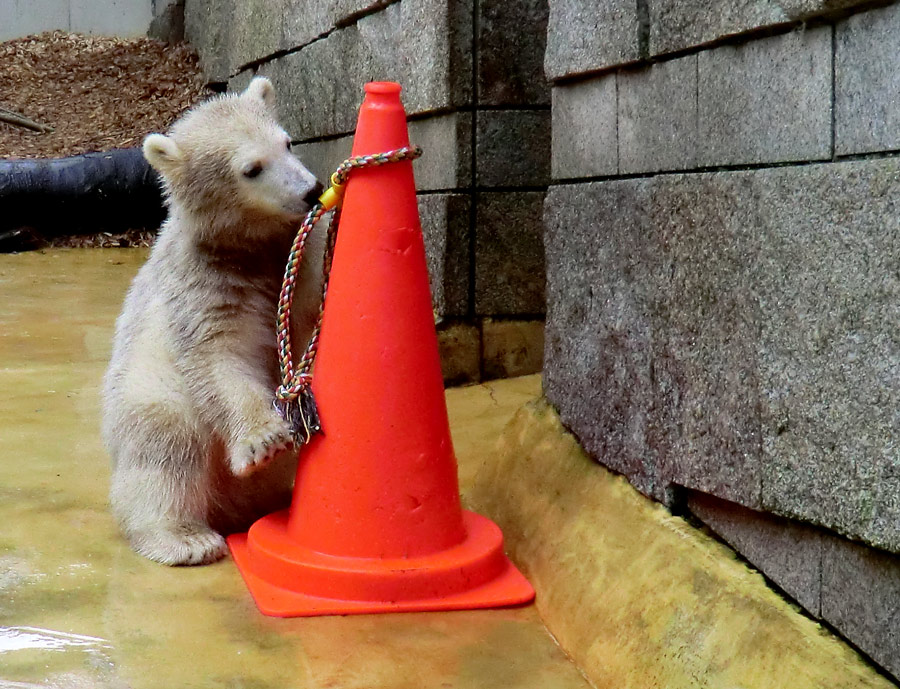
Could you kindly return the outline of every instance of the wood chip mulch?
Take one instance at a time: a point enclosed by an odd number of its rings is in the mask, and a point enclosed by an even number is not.
[[[54,128],[51,133],[38,133],[0,122],[0,158],[57,157],[138,145],[146,134],[164,130],[187,108],[209,96],[196,55],[187,44],[169,45],[149,38],[129,39],[90,36],[55,31],[0,43],[0,108],[14,111],[30,119]]]

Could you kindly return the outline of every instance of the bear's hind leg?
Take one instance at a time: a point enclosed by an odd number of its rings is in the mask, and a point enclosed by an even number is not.
[[[210,498],[209,447],[204,447],[198,434],[173,432],[173,425],[162,423],[156,428],[132,428],[116,452],[110,495],[113,511],[133,549],[142,556],[166,565],[198,565],[213,562],[224,556],[226,547],[223,537],[207,525]]]

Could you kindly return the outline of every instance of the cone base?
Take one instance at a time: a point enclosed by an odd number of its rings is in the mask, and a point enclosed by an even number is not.
[[[227,540],[233,557],[260,611],[269,616],[288,617],[471,609],[509,606],[530,602],[534,596],[534,589],[502,552],[502,536],[498,527],[488,519],[467,511],[462,512],[468,536],[459,546],[420,557],[396,559],[336,557],[312,551],[294,542],[287,532],[287,510],[263,518],[254,524],[248,533],[231,535]]]

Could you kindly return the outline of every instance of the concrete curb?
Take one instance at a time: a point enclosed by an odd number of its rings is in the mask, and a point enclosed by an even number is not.
[[[699,686],[757,688],[788,686],[794,688],[893,687],[849,647],[799,612],[768,587],[763,577],[738,561],[731,550],[640,494],[623,479],[591,461],[564,428],[548,402],[539,400],[520,409],[501,437],[491,462],[483,463],[467,496],[470,506],[497,521],[504,530],[508,551],[537,589],[537,607],[551,632],[596,686],[675,689]]]

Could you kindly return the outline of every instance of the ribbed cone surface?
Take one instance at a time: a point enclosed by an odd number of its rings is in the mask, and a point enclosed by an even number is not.
[[[411,162],[407,161],[352,171],[347,183],[312,385],[321,415],[323,431],[301,454],[287,530],[299,546],[330,555],[376,558],[417,557],[458,545],[466,538],[459,501],[456,462],[451,444],[424,249]],[[409,145],[406,118],[399,96],[400,85],[378,82],[367,85],[355,136],[353,156],[379,153]]]

